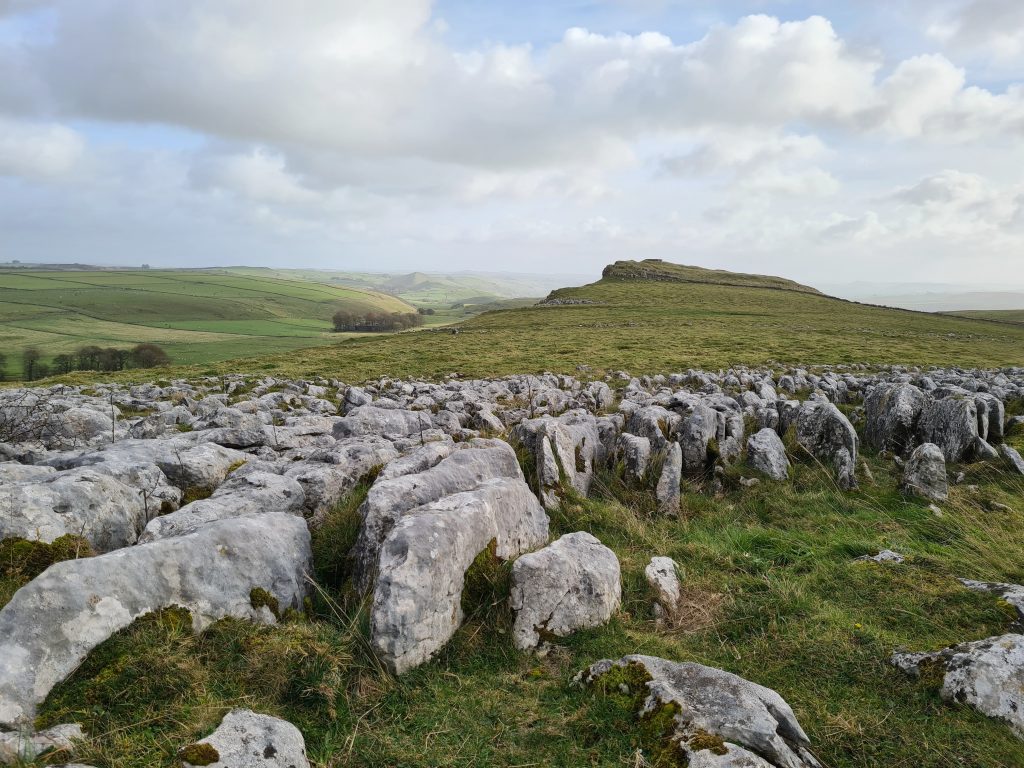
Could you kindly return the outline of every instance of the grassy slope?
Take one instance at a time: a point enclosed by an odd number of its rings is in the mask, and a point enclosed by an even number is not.
[[[197,369],[221,372],[264,370],[289,376],[330,375],[354,382],[380,376],[442,376],[453,371],[477,377],[539,371],[573,372],[578,365],[652,373],[697,367],[713,369],[739,364],[758,365],[772,361],[806,365],[863,362],[874,364],[993,366],[1024,364],[1024,329],[1013,325],[863,305],[797,290],[715,284],[708,282],[672,282],[607,278],[591,285],[555,291],[553,297],[585,299],[593,304],[529,307],[486,313],[462,323],[458,335],[444,330],[412,332],[387,337],[351,338],[333,346],[255,360],[237,360]]]
[[[359,289],[314,284],[306,281],[192,270],[18,272],[0,270],[0,344],[7,354],[10,373],[15,374],[20,350],[31,345],[40,348],[47,358],[90,344],[124,347],[147,340],[163,345],[177,363],[201,363],[235,357],[258,349],[263,354],[334,342],[339,339],[329,332],[332,313],[342,307],[358,311],[410,312],[412,307],[396,297]]]
[[[1024,325],[1024,309],[1020,310],[968,310],[949,313],[953,315],[971,318],[991,320],[1002,322],[1007,322]]]
[[[635,750],[652,748],[623,702],[570,686],[572,674],[598,658],[641,652],[720,666],[779,690],[793,706],[821,758],[832,768],[985,766],[991,768],[1024,764],[1024,745],[1003,725],[940,700],[934,682],[908,680],[886,663],[895,647],[931,648],[1006,631],[1011,615],[996,599],[960,588],[957,575],[1021,582],[1023,483],[988,467],[967,467],[968,483],[955,488],[942,517],[894,493],[898,472],[890,462],[867,457],[877,482],[849,495],[837,492],[826,474],[812,464],[797,465],[792,483],[731,491],[717,501],[688,485],[680,521],[651,516],[651,491],[628,488],[612,474],[603,477],[593,500],[568,496],[552,518],[554,534],[588,529],[617,551],[623,566],[624,610],[610,625],[569,638],[545,658],[515,652],[509,640],[510,617],[506,607],[508,568],[478,562],[463,600],[471,618],[437,660],[396,681],[381,671],[366,650],[366,606],[353,599],[335,562],[351,543],[359,494],[343,504],[315,539],[321,592],[314,617],[272,629],[226,620],[198,637],[173,613],[142,621],[104,644],[48,701],[40,723],[80,721],[93,736],[81,759],[111,768],[145,765],[173,766],[175,749],[209,732],[229,706],[246,706],[288,717],[302,729],[316,766],[518,766],[641,765]],[[654,554],[667,554],[680,561],[690,612],[683,624],[667,632],[655,629],[641,570]],[[912,557],[903,567],[855,563],[854,557],[891,546]]]

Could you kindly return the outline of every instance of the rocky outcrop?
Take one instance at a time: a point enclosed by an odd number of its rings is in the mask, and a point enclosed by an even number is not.
[[[224,519],[271,513],[288,513],[301,515],[305,504],[305,496],[301,486],[295,479],[264,471],[255,470],[246,472],[240,471],[233,475],[208,498],[193,502],[172,513],[156,518],[149,523],[139,541],[144,543],[181,535],[194,531],[208,523]]]
[[[540,498],[546,508],[552,508],[558,504],[558,492],[563,481],[585,496],[590,490],[595,464],[605,458],[603,444],[595,417],[583,411],[570,411],[558,417],[545,417],[523,421],[513,431],[512,438],[526,449],[531,456],[535,469]]]
[[[110,551],[134,544],[150,519],[160,513],[161,505],[159,500],[147,497],[139,488],[129,486],[112,477],[88,467],[74,469],[42,476],[39,481],[5,484],[0,495],[0,538],[14,537],[49,542],[68,534],[84,536],[96,551]]]
[[[70,753],[74,750],[76,743],[84,738],[83,730],[79,724],[62,724],[33,733],[27,730],[6,732],[0,731],[0,764],[9,764],[20,765],[34,761],[39,757],[53,752]],[[73,768],[71,765],[64,768]]]
[[[476,489],[454,494],[410,511],[394,524],[381,549],[371,616],[371,641],[380,658],[398,675],[426,661],[450,639],[463,621],[461,600],[466,573],[478,555],[492,547],[495,556],[504,561],[542,545],[548,538],[548,518],[528,486],[521,478],[498,478],[481,482]]]
[[[510,603],[515,614],[513,640],[517,648],[528,649],[536,646],[547,636],[564,637],[577,630],[599,626],[607,622],[621,604],[621,580],[619,562],[614,553],[588,532],[567,534],[543,549],[519,558],[513,566]]]
[[[179,758],[185,767],[204,766],[211,768],[309,768],[304,739],[300,731],[291,723],[269,715],[259,714],[247,709],[234,709],[225,716],[217,729],[207,737],[179,751]]]
[[[411,510],[460,492],[473,490],[487,480],[503,478],[524,480],[514,451],[508,444],[497,440],[483,441],[454,452],[434,466],[421,472],[377,481],[371,488],[359,512],[362,521],[359,534],[352,551],[357,587],[363,592],[369,591],[376,573],[380,548],[398,521]]]
[[[908,453],[914,447],[918,421],[928,399],[923,391],[910,383],[884,383],[874,386],[864,399],[865,417],[865,444],[876,451],[888,451],[901,455]]]
[[[800,408],[795,424],[797,441],[810,455],[833,469],[838,485],[845,490],[855,489],[857,485],[855,474],[858,446],[858,438],[855,430],[846,417],[834,404],[818,401],[806,401]]]
[[[809,740],[788,704],[777,692],[725,671],[694,663],[679,663],[651,656],[631,655],[615,661],[602,659],[576,677],[583,684],[601,687],[609,693],[622,695],[638,702],[638,715],[645,716],[666,711],[672,713],[673,730],[669,737],[673,747],[679,750],[679,763],[686,765],[792,768],[820,768],[820,764],[811,752]]]
[[[769,428],[764,428],[747,439],[747,458],[751,467],[773,479],[780,481],[788,478],[790,465],[784,444],[776,432]]]
[[[977,408],[974,400],[963,396],[956,395],[945,398],[929,400],[924,407],[918,425],[918,437],[921,442],[934,443],[941,449],[947,462],[956,463],[972,457],[976,441],[979,437]]]
[[[95,646],[142,615],[170,606],[179,606],[191,611],[196,629],[228,616],[271,622],[276,618],[267,600],[253,601],[253,590],[260,590],[279,610],[300,606],[306,591],[306,575],[310,568],[310,538],[303,519],[278,512],[259,516],[230,519],[207,524],[195,532],[94,557],[57,563],[16,593],[0,613],[0,724],[21,725],[31,722],[37,705],[44,700],[51,688],[72,672]]]
[[[1000,445],[1000,451],[1002,455],[1006,460],[1013,471],[1017,474],[1024,475],[1024,459],[1016,449],[1004,443]]]
[[[906,463],[900,489],[907,495],[917,495],[932,501],[945,501],[948,497],[948,481],[943,453],[939,447],[931,443],[924,443],[915,449]]]

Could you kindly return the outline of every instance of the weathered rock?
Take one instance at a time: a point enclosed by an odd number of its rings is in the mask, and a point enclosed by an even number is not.
[[[66,534],[84,536],[97,551],[109,551],[134,544],[150,518],[159,512],[160,503],[149,504],[140,489],[130,487],[107,475],[90,468],[80,468],[50,475],[44,481],[5,485],[0,496],[0,538],[14,537],[51,542]]]
[[[396,522],[381,549],[371,617],[371,643],[391,670],[399,674],[426,661],[450,639],[463,621],[461,601],[465,575],[475,558],[492,545],[495,556],[504,561],[543,544],[548,538],[548,518],[526,482],[519,478],[498,478],[482,482],[475,490],[455,494],[410,511]]]
[[[945,501],[948,497],[948,481],[943,453],[939,447],[931,443],[924,443],[915,449],[906,463],[900,489],[907,494],[914,494],[933,501]]]
[[[790,465],[783,442],[775,431],[769,428],[764,428],[747,439],[748,460],[751,466],[774,480],[784,480],[788,478]]]
[[[245,463],[251,456],[240,451],[225,447],[209,441],[184,450],[168,450],[153,456],[153,461],[164,473],[173,484],[185,491],[200,489],[211,491],[217,488],[227,477],[229,472]]]
[[[641,481],[647,471],[652,452],[650,440],[646,437],[639,436],[628,433],[623,433],[618,436],[617,452],[623,464],[626,479],[633,482]]]
[[[939,446],[948,462],[958,462],[970,458],[978,436],[978,425],[977,408],[974,400],[954,395],[945,398],[928,401],[922,411],[918,425],[918,437],[921,442],[933,443]]]
[[[428,443],[415,449],[409,453],[393,460],[388,463],[378,476],[378,480],[387,480],[411,474],[415,474],[430,469],[446,458],[458,447],[450,439],[446,441],[436,441]]]
[[[997,397],[990,393],[974,393],[974,399],[978,414],[979,436],[986,441],[992,443],[997,443],[1002,441],[1004,437],[1005,407],[1003,402]]]
[[[268,715],[258,714],[248,709],[235,709],[228,713],[214,732],[194,745],[185,748],[179,754],[183,764],[188,767],[202,765],[211,768],[309,768],[304,739],[300,731],[289,722]],[[215,751],[217,758],[211,763],[206,759],[190,762],[188,758],[206,755],[211,759]],[[195,747],[205,745],[205,749]]]
[[[975,440],[973,450],[971,454],[976,461],[989,461],[997,459],[999,455],[998,451],[986,441],[979,436]]]
[[[875,555],[866,555],[856,558],[857,561],[866,562],[901,564],[904,562],[905,558],[897,552],[888,549],[884,549]]]
[[[945,669],[940,696],[947,701],[970,705],[984,714],[1007,722],[1019,737],[1024,738],[1024,635],[1007,634],[949,647],[934,653],[917,653],[897,652],[893,654],[892,663],[905,672],[915,676],[921,675],[922,667]]]
[[[608,691],[643,697],[639,715],[652,714],[667,706],[676,707],[674,739],[689,765],[755,767],[765,765],[781,768],[820,768],[820,764],[810,751],[808,739],[788,704],[777,692],[725,671],[694,663],[678,663],[651,656],[629,655],[617,661],[605,660],[597,662],[578,676],[578,680],[588,685],[602,685],[606,676],[616,687]],[[618,682],[622,675],[614,673],[626,670],[628,682]],[[710,754],[709,743],[725,754]]]
[[[76,742],[84,738],[83,730],[79,724],[60,724],[35,733],[25,730],[5,732],[0,731],[0,764],[20,764],[34,760],[40,756],[54,751],[69,752],[73,751]]]
[[[679,617],[681,594],[681,587],[678,575],[678,568],[674,560],[668,557],[656,556],[651,559],[644,572],[645,579],[654,592],[655,598],[653,609],[656,624],[660,626],[673,624]]]
[[[589,533],[578,532],[565,535],[543,549],[519,558],[513,565],[510,603],[516,615],[513,630],[513,639],[517,648],[527,649],[537,646],[544,635],[564,637],[577,630],[600,626],[608,621],[621,602],[621,580],[618,560],[614,553]]]
[[[817,401],[806,401],[801,407],[796,420],[796,435],[798,443],[815,458],[834,467],[836,478],[841,489],[850,490],[857,487],[855,475],[858,444],[858,438],[855,430],[843,413],[834,404]]]
[[[681,446],[683,470],[690,474],[699,474],[708,469],[709,447],[718,434],[718,416],[715,410],[705,405],[695,405],[682,420],[676,429],[676,438]]]
[[[453,494],[473,490],[486,480],[498,478],[524,479],[515,454],[510,445],[497,441],[488,441],[485,447],[470,447],[455,451],[436,465],[422,472],[378,481],[372,486],[360,510],[362,525],[352,552],[355,568],[356,583],[361,592],[368,591],[375,573],[380,547],[399,519],[411,510]]]
[[[306,590],[306,577],[310,567],[310,537],[304,520],[287,514],[271,513],[210,523],[194,533],[124,549],[100,556],[57,563],[20,590],[0,612],[0,724],[19,725],[31,722],[37,706],[53,687],[77,667],[92,648],[145,613],[176,605],[191,611],[196,629],[228,616],[273,622],[273,611],[251,599],[257,587],[275,600],[279,609],[301,606]]]
[[[420,434],[435,427],[430,412],[382,408],[377,405],[364,405],[350,410],[345,417],[339,420],[334,427],[334,435],[337,439],[373,435],[406,437]]]
[[[1007,444],[1004,443],[1000,445],[1000,451],[1011,467],[1017,474],[1024,475],[1024,459],[1017,450]]]
[[[564,478],[577,492],[586,495],[589,491],[595,464],[603,458],[603,445],[597,423],[593,415],[580,411],[570,411],[558,417],[544,417],[521,422],[513,432],[513,438],[529,451],[534,459],[542,504],[550,508],[558,503],[557,493]]]
[[[883,383],[871,388],[864,401],[866,423],[865,428],[865,441],[868,446],[879,451],[889,451],[903,455],[913,448],[918,421],[928,399],[924,392],[912,384],[904,383]]]
[[[172,513],[151,520],[138,540],[144,543],[190,533],[210,522],[231,518],[282,512],[301,515],[305,504],[305,496],[301,485],[293,478],[262,471],[239,471],[233,475],[208,498],[193,502]]]
[[[670,517],[677,517],[679,513],[679,507],[681,491],[682,455],[681,448],[678,443],[670,443],[667,448],[661,472],[656,489],[656,498],[659,512]]]

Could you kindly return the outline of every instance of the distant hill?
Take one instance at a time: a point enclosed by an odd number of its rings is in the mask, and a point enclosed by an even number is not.
[[[183,270],[0,269],[0,348],[5,356],[8,375],[17,376],[21,351],[28,346],[41,350],[44,362],[87,345],[123,348],[147,341],[161,345],[176,363],[199,363],[251,355],[258,355],[335,342],[340,338],[331,332],[331,317],[339,308],[355,312],[415,312],[415,308],[397,297],[380,292],[267,276],[238,274],[225,270]]]
[[[955,315],[972,318],[1024,325],[1024,309],[1017,309],[1015,310],[970,310],[947,313]]]
[[[598,282],[551,292],[561,302],[484,312],[460,323],[456,334],[447,329],[424,330],[383,337],[345,339],[339,345],[217,365],[222,372],[269,371],[298,378],[326,371],[349,382],[379,377],[441,377],[453,371],[465,376],[493,376],[513,373],[549,371],[572,373],[581,365],[595,371],[627,370],[635,374],[747,365],[873,364],[995,366],[1022,364],[1024,327],[954,316],[929,314],[859,304],[824,295],[797,283],[777,277],[738,274],[648,261],[613,263]]]
[[[634,280],[713,284],[743,287],[757,287],[813,293],[820,293],[817,289],[786,279],[777,277],[739,273],[674,264],[658,259],[648,259],[643,261],[618,261],[606,267],[602,275],[603,280]]]
[[[453,304],[483,304],[505,299],[535,298],[539,299],[555,288],[585,281],[588,277],[581,275],[541,275],[502,273],[439,273],[415,272],[404,274],[372,273],[334,270],[231,268],[237,273],[271,275],[287,279],[300,279],[332,285],[340,285],[389,293],[417,306],[437,308],[449,307]]]

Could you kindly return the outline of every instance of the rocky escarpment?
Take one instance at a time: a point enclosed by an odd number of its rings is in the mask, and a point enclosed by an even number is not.
[[[30,733],[37,706],[100,643],[144,614],[169,606],[187,608],[197,630],[225,616],[272,624],[304,603],[312,570],[310,533],[356,486],[370,487],[357,513],[359,531],[349,557],[355,590],[370,597],[369,646],[398,675],[433,658],[463,623],[461,599],[467,575],[480,556],[511,564],[507,604],[514,624],[509,647],[534,648],[612,620],[626,597],[617,554],[588,532],[553,528],[548,514],[596,490],[609,475],[651,495],[651,515],[679,516],[682,490],[717,495],[726,484],[787,483],[794,462],[818,465],[847,492],[865,480],[859,460],[862,444],[905,465],[903,492],[939,502],[948,491],[947,465],[984,460],[1005,473],[1019,472],[1019,455],[1007,444],[1006,405],[1024,400],[1024,369],[997,371],[847,369],[690,371],[647,377],[616,373],[595,381],[550,374],[488,380],[400,381],[384,379],[352,387],[336,380],[296,381],[234,377],[131,386],[58,387],[0,392],[1,423],[25,422],[0,451],[0,539],[50,542],[70,534],[83,537],[97,556],[56,563],[24,585],[0,611],[0,725],[21,730],[6,742],[45,745],[47,736]],[[672,736],[694,766],[723,755],[694,744],[722,744],[736,765],[815,765],[803,732],[770,693],[721,670],[683,670],[638,657],[660,706],[767,707],[773,718],[762,735],[730,731],[726,715],[679,723]],[[999,667],[998,685],[1012,686],[1021,673],[1015,638],[965,639],[970,645],[935,656],[952,669]],[[681,609],[676,563],[649,551],[659,620],[671,626]],[[979,709],[1004,717],[1004,710],[979,700]],[[953,699],[968,683],[950,682]]]

